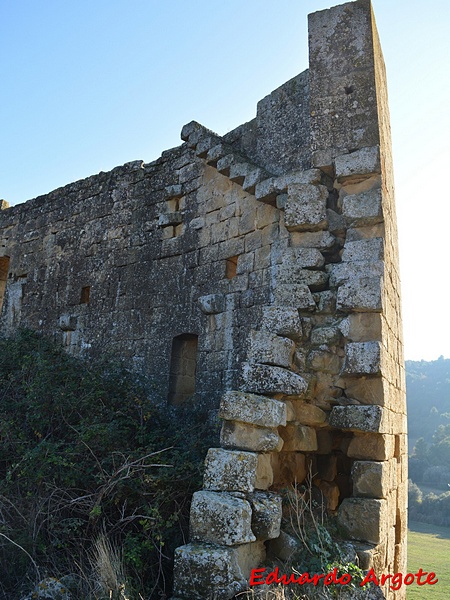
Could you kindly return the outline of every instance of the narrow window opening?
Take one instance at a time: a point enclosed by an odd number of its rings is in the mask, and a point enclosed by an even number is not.
[[[84,286],[86,287],[82,287],[81,291],[80,300],[80,304],[89,304],[90,298],[90,286]]]
[[[197,362],[198,336],[193,334],[183,334],[174,338],[172,344],[170,367],[168,402],[173,405],[181,405],[190,397],[195,393],[195,381]]]
[[[226,277],[227,279],[231,279],[235,277],[237,272],[238,256],[233,256],[235,257],[231,257],[226,260]]]
[[[2,309],[5,291],[10,261],[10,257],[4,256],[0,258],[0,311]]]
[[[165,211],[159,216],[159,227],[162,228],[162,239],[165,240],[181,236],[184,232],[185,228],[183,221],[184,217],[185,197],[178,196],[167,199],[166,202]]]

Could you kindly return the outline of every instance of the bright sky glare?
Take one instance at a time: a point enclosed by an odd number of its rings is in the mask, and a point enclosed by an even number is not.
[[[133,160],[153,161],[162,151],[179,144],[181,127],[193,118],[221,135],[255,116],[257,102],[287,80],[307,68],[307,14],[338,4],[340,0],[226,0],[76,0],[67,3],[60,0],[0,0],[0,77],[3,91],[0,106],[0,196],[14,205],[71,182]],[[406,359],[430,360],[442,355],[450,357],[449,283],[445,261],[450,213],[444,177],[450,163],[450,5],[447,0],[372,0],[388,73],[399,228]]]

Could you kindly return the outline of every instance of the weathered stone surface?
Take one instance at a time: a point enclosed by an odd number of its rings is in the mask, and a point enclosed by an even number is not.
[[[283,451],[316,451],[318,447],[317,442],[316,432],[314,428],[303,425],[299,423],[289,423],[284,427],[280,427],[280,434],[284,441]]]
[[[302,327],[300,317],[297,309],[293,308],[287,308],[279,306],[275,307],[264,307],[261,325],[261,329],[264,330],[269,331],[278,335],[290,338],[294,340],[299,340],[302,336]]]
[[[335,511],[338,507],[340,492],[339,487],[336,483],[332,482],[324,481],[320,481],[317,485],[326,500],[326,506],[329,511]]]
[[[384,240],[381,238],[373,238],[371,239],[366,239],[354,241],[346,241],[342,256],[342,262],[361,261],[370,262],[383,260],[384,256]]]
[[[248,354],[249,361],[263,364],[274,365],[289,368],[292,364],[295,347],[294,342],[290,339],[281,337],[264,331],[252,331],[250,335],[250,346]]]
[[[316,291],[324,289],[328,282],[328,275],[326,272],[319,270],[306,269],[295,263],[288,263],[286,262],[272,269],[278,285],[282,284],[301,285],[307,285],[311,291]]]
[[[274,291],[274,296],[275,304],[283,306],[299,308],[301,310],[312,311],[316,309],[316,305],[309,287],[305,284],[278,284]]]
[[[297,374],[277,366],[250,364],[243,364],[243,387],[245,391],[256,393],[267,394],[281,393],[285,395],[302,395],[307,389],[308,385],[304,378]]]
[[[189,600],[228,600],[236,594],[246,589],[251,569],[264,559],[264,547],[261,541],[232,548],[205,544],[189,544],[176,549],[174,561],[174,595]]]
[[[393,486],[391,471],[391,466],[389,461],[378,462],[372,461],[355,461],[352,468],[353,494],[358,497],[387,498]]]
[[[271,456],[271,462],[273,470],[274,484],[278,488],[295,483],[302,483],[305,479],[307,475],[306,460],[305,455],[299,452],[290,451],[286,452],[282,451],[278,453],[273,453]]]
[[[386,410],[379,406],[349,405],[351,406],[336,406],[332,409],[329,420],[330,426],[342,429],[357,431],[377,433],[389,433],[389,416]]]
[[[292,401],[293,414],[290,420],[292,421],[296,421],[302,424],[312,426],[322,426],[326,423],[327,415],[323,410],[313,404],[297,401]]]
[[[342,379],[342,383],[345,387],[345,393],[348,399],[354,399],[361,403],[382,406],[386,406],[389,400],[388,391],[385,380],[380,377],[348,377]]]
[[[59,322],[59,326],[61,330],[66,331],[75,331],[77,326],[77,320],[78,320],[77,316],[74,316],[66,314],[60,317]]]
[[[353,311],[364,312],[368,311],[381,312],[383,305],[383,277],[363,277],[351,280],[340,286],[337,293],[336,308],[341,311]]]
[[[339,326],[340,330],[345,337],[354,342],[364,342],[368,341],[381,340],[382,332],[382,320],[380,315],[375,313],[353,313],[344,319]]]
[[[256,540],[251,528],[252,510],[250,505],[246,500],[234,497],[228,493],[220,493],[208,491],[200,491],[193,494],[190,515],[190,540],[230,546],[251,542]]]
[[[323,252],[329,252],[332,248],[336,246],[337,241],[336,237],[326,230],[325,231],[309,232],[291,232],[290,237],[292,242],[292,246],[297,248],[315,248]]]
[[[335,312],[336,308],[336,295],[333,291],[329,290],[325,290],[320,292],[316,292],[313,297],[317,305],[317,312],[322,313],[327,313],[331,314]]]
[[[282,514],[282,497],[276,494],[268,492],[255,492],[248,495],[247,499],[251,506],[252,510],[252,531],[258,540],[266,540],[276,538],[280,535],[280,530]]]
[[[250,424],[234,421],[224,421],[221,428],[220,441],[222,447],[227,448],[234,448],[258,452],[268,452],[282,448],[283,441],[279,436],[276,429],[254,426]]]
[[[209,490],[218,491],[235,491],[250,492],[254,490],[258,463],[258,456],[254,453],[239,451],[235,451],[213,448],[208,450],[207,456],[205,461],[204,488]]]
[[[393,435],[383,434],[368,433],[361,435],[357,435],[351,440],[346,454],[350,457],[365,460],[372,460],[383,461],[391,459],[394,455],[395,447],[395,439]]]
[[[339,328],[335,326],[322,326],[314,328],[311,334],[311,343],[313,346],[328,345],[334,345],[339,342],[341,337],[341,333]]]
[[[219,417],[226,420],[233,421],[239,421],[268,428],[272,428],[286,424],[286,406],[284,402],[262,396],[236,391],[228,391],[222,397],[219,412]]]
[[[38,583],[30,594],[20,599],[22,600],[70,600],[74,597],[69,590],[70,578],[66,576],[60,579],[52,577],[47,577]]]
[[[328,373],[337,374],[341,371],[342,361],[341,357],[334,352],[327,349],[325,350],[314,349],[308,355],[308,359],[307,361],[308,367],[315,371],[319,371],[323,373]]]
[[[291,184],[288,188],[288,198],[285,207],[285,223],[287,228],[294,231],[315,231],[325,229],[327,225],[326,204],[328,195],[328,191],[326,187],[318,185],[298,184]]]
[[[350,178],[361,175],[368,175],[381,172],[380,161],[380,150],[378,146],[374,146],[370,147],[366,147],[349,154],[344,154],[336,157],[335,161],[336,177],[340,182]]]
[[[206,314],[217,314],[223,312],[225,309],[225,297],[221,294],[208,294],[210,295],[203,296],[199,298],[199,302],[201,310]]]
[[[383,261],[355,261],[351,262],[343,262],[327,266],[330,276],[330,285],[335,286],[354,281],[356,287],[359,280],[364,279],[381,278],[384,274],[385,265]]]
[[[274,476],[271,461],[271,454],[257,454],[257,466],[254,486],[256,490],[267,490],[273,483]]]
[[[309,50],[311,71],[310,76],[311,101],[310,102],[312,148],[316,151],[313,155],[313,165],[322,167],[330,165],[334,156],[353,149],[379,144],[378,113],[377,109],[374,54],[372,23],[369,5],[364,2],[353,4],[348,3],[309,15]],[[328,152],[329,158],[322,156],[321,162],[317,155],[323,155]]]
[[[275,557],[283,561],[288,561],[298,551],[301,546],[301,541],[281,530],[279,537],[270,541],[267,546],[268,550],[268,557]]]
[[[342,211],[343,215],[346,219],[349,226],[363,226],[376,224],[382,221],[382,197],[380,188],[353,195],[353,194],[344,197]]]
[[[380,342],[374,341],[370,341],[368,342],[351,342],[346,345],[346,354],[344,368],[344,373],[355,375],[375,375],[381,372],[381,346]]]
[[[323,254],[316,248],[293,248],[292,247],[284,251],[281,257],[281,264],[293,264],[298,267],[303,268],[320,268],[324,265],[325,261]]]
[[[369,542],[373,544],[377,544],[384,540],[387,532],[386,526],[387,518],[387,507],[386,500],[374,499],[345,498],[339,508],[338,513],[338,523],[348,537],[352,539]]]

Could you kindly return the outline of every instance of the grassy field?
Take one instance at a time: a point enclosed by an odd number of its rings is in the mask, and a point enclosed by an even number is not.
[[[434,526],[416,522],[410,522],[408,536],[408,572],[416,573],[420,567],[427,572],[434,571],[439,580],[436,585],[420,587],[414,584],[407,588],[407,600],[450,600],[450,528]]]

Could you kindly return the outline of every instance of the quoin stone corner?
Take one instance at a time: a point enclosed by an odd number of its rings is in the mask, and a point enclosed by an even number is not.
[[[221,137],[194,120],[182,128],[182,144],[148,165],[138,160],[74,183],[12,208],[2,201],[0,216],[0,331],[6,335],[21,327],[36,329],[60,341],[70,353],[89,356],[108,350],[158,380],[168,404],[182,404],[189,397],[222,420],[220,441],[207,453],[203,489],[193,494],[189,543],[176,550],[173,597],[182,600],[227,600],[248,588],[251,572],[262,565],[268,554],[282,559],[289,555],[292,540],[283,529],[280,489],[306,480],[308,472],[359,558],[361,568],[378,573],[406,573],[407,493],[406,412],[397,241],[388,104],[384,65],[370,0],[358,0],[309,15],[309,68],[258,102],[256,117]],[[405,587],[394,590],[387,583],[380,588],[387,599],[404,599]]]

